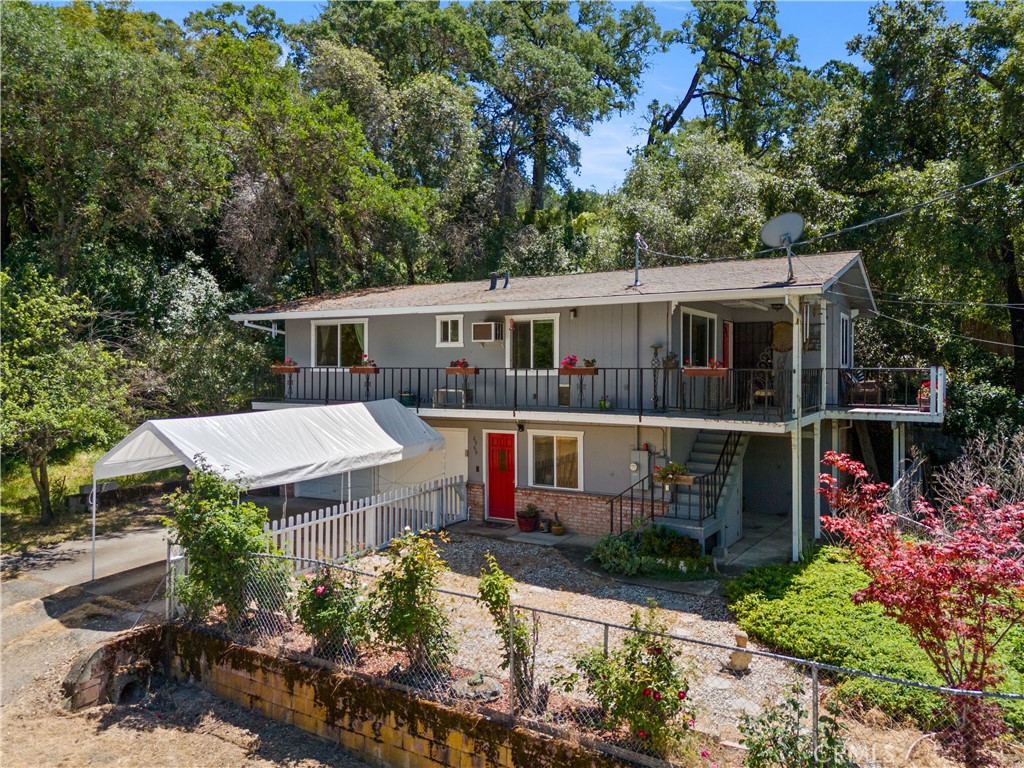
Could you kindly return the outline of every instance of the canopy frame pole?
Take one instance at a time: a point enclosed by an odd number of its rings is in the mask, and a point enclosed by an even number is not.
[[[96,577],[96,522],[98,501],[97,486],[95,476],[93,476],[92,487],[90,496],[91,518],[91,536],[92,540],[91,567],[91,581],[95,581]]]

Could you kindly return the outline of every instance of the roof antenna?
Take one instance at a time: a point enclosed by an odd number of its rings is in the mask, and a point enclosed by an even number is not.
[[[798,240],[803,231],[804,219],[800,214],[791,212],[778,215],[767,222],[761,229],[760,236],[763,243],[771,248],[785,247],[788,263],[788,272],[787,283],[795,282],[792,259],[792,245],[794,241]]]
[[[634,280],[633,287],[639,287],[640,285],[639,275],[640,261],[640,253],[641,243],[646,250],[647,246],[639,232],[636,232],[634,237],[635,239],[635,261]]]

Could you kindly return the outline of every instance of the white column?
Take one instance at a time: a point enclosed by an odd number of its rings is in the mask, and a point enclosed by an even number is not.
[[[892,444],[892,486],[898,482],[900,475],[902,455],[900,441],[901,436],[900,424],[896,421],[891,422]]]
[[[821,313],[820,316],[821,327],[820,332],[820,347],[819,356],[821,371],[821,380],[820,403],[821,410],[824,411],[827,405],[828,385],[828,370],[829,366],[828,353],[828,340],[829,336],[828,321],[828,301],[822,300],[820,304]]]
[[[822,443],[821,437],[822,423],[821,419],[816,419],[813,424],[813,454],[816,468],[820,469],[820,463],[822,455],[821,447]],[[813,502],[813,535],[815,540],[820,539],[821,495],[815,491]],[[816,470],[814,477],[814,486],[816,490],[818,486]]]
[[[96,575],[96,522],[98,502],[97,487],[96,481],[94,476],[93,481],[90,499],[91,513],[92,565],[91,563],[91,581],[95,581]]]
[[[801,431],[798,427],[791,432],[792,494],[792,560],[795,562],[799,561],[802,549],[802,486],[801,477],[802,473],[801,458]]]
[[[802,395],[802,360],[803,338],[802,318],[800,310],[800,300],[798,296],[794,301],[794,306],[791,307],[793,318],[792,330],[793,358],[792,401],[791,405],[792,411],[798,420],[797,426],[799,430],[799,420],[802,415],[801,401]]]

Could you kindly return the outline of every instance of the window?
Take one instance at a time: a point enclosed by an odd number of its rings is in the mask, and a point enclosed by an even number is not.
[[[557,342],[558,320],[557,315],[509,317],[509,332],[511,336],[510,342],[506,343],[509,367],[517,369],[555,369],[558,356]]]
[[[682,313],[681,320],[682,359],[685,365],[696,366],[708,366],[711,359],[716,357],[716,315],[689,311]]]
[[[582,433],[530,432],[529,448],[530,452],[530,482],[531,486],[570,490],[580,490],[583,486],[582,457]]]
[[[839,340],[840,352],[840,367],[849,369],[852,365],[853,355],[853,327],[851,317],[845,313],[840,313],[840,336]]]
[[[437,316],[437,320],[436,347],[463,347],[462,329],[463,323],[463,315],[448,315],[446,316]]]
[[[313,351],[312,358],[316,367],[348,367],[361,364],[367,351],[366,336],[366,320],[353,320],[347,321],[315,322],[313,326]]]

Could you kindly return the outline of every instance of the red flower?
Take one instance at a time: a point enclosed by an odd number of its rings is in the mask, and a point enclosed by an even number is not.
[[[677,697],[680,701],[685,699],[687,695],[686,691],[682,690],[681,690],[677,693]]]
[[[701,750],[700,755],[703,758],[708,758],[710,757],[710,753],[706,750]]]
[[[643,691],[643,697],[647,697],[651,696],[652,690],[650,687],[646,687]]]
[[[653,695],[653,696],[656,701],[660,701],[662,697],[661,693],[657,691],[655,691]]]
[[[642,739],[647,737],[647,733],[645,730],[641,729],[637,732],[638,737]]]
[[[653,646],[647,648],[648,653],[655,655],[660,655],[662,652],[662,647]]]
[[[326,586],[324,585],[319,585],[318,587],[317,585],[315,592],[317,596],[319,596],[323,595],[326,590]]]

